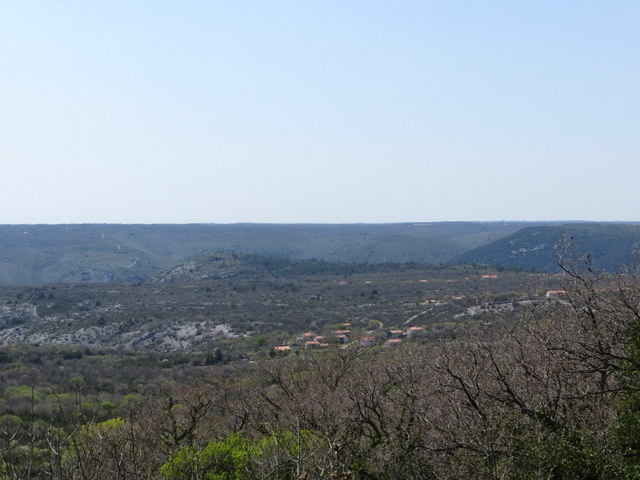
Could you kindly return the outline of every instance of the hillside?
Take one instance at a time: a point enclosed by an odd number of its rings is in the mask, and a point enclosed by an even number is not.
[[[503,272],[497,275],[494,269],[477,269],[466,266],[430,266],[422,264],[341,264],[310,260],[293,260],[241,254],[216,254],[202,257],[155,277],[153,282],[52,284],[39,286],[18,286],[0,287],[0,344],[55,344],[78,345],[90,348],[110,348],[164,352],[203,351],[219,348],[228,356],[236,357],[250,349],[252,338],[267,334],[273,344],[311,329],[315,331],[330,330],[334,325],[347,322],[359,329],[414,325],[428,325],[434,336],[449,333],[477,316],[475,296],[484,298],[489,293],[504,299],[528,298],[532,283],[545,282],[543,289],[556,286],[554,278],[535,279],[532,275],[519,272]],[[491,273],[490,281],[483,277]]]
[[[104,224],[69,225],[0,225],[0,285],[82,282],[142,281],[176,265],[203,254],[225,251],[304,259],[313,258],[336,262],[361,262],[372,263],[399,262],[444,263],[468,250],[513,233],[524,227],[536,224],[520,222],[441,222],[425,224],[297,224],[293,225],[259,224],[122,225]]]
[[[627,460],[622,443],[637,437],[637,404],[626,402],[639,394],[635,381],[637,341],[638,282],[636,276],[591,276],[584,282],[561,283],[561,276],[480,267],[373,264],[343,265],[230,253],[202,256],[159,283],[93,283],[0,287],[0,359],[2,422],[0,452],[7,470],[24,473],[10,478],[87,478],[80,469],[106,470],[109,480],[121,465],[137,467],[127,478],[192,479],[190,458],[213,459],[199,470],[230,479],[228,458],[241,460],[241,478],[325,479],[338,460],[343,474],[328,477],[348,479],[383,478],[422,479],[498,478],[488,466],[497,457],[504,478],[567,478],[636,479],[637,461],[619,476]],[[303,457],[313,477],[297,473],[291,460]],[[547,289],[569,286],[563,296],[547,296]],[[32,475],[30,460],[44,474]],[[270,462],[272,475],[264,475],[265,460]]]
[[[287,225],[263,224],[121,225],[0,225],[0,285],[16,285],[85,282],[135,282],[144,281],[196,257],[217,252],[231,252],[294,259],[313,259],[328,262],[367,263],[422,263],[426,264],[475,263],[517,267],[539,271],[556,271],[553,247],[563,234],[574,237],[574,243],[581,252],[591,252],[600,267],[609,269],[632,262],[632,253],[640,244],[640,225],[623,223],[570,224],[513,222],[437,222],[432,223],[374,224],[303,224]]]
[[[633,264],[640,246],[640,225],[634,224],[604,223],[577,223],[557,226],[538,226],[525,228],[506,237],[468,251],[456,257],[453,261],[459,263],[470,263],[517,267],[531,270],[553,272],[559,270],[556,260],[555,247],[562,237],[569,241],[573,249],[580,254],[591,253],[595,268],[613,270],[620,266]]]
[[[293,259],[261,255],[224,252],[219,252],[200,256],[171,268],[153,277],[148,281],[155,283],[162,282],[176,282],[183,283],[217,279],[234,278],[258,281],[277,278],[295,278],[309,276],[348,276],[356,274],[364,274],[426,270],[430,268],[427,264],[419,263],[354,263],[336,262],[314,259]]]

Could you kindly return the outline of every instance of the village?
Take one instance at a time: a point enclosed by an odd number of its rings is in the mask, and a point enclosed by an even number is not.
[[[328,333],[305,332],[297,336],[293,343],[273,346],[270,353],[273,357],[284,356],[301,349],[308,350],[329,348],[331,346],[359,345],[363,347],[373,347],[377,346],[392,347],[427,337],[429,331],[423,326],[411,326],[404,330],[399,328],[381,329],[357,333],[352,328],[352,323],[345,322],[338,325]],[[565,296],[567,292],[562,289],[546,290],[543,298],[547,301],[558,301],[566,303]],[[454,300],[463,300],[465,295],[453,295]],[[491,322],[482,321],[481,324],[486,327],[491,326]],[[486,275],[481,278],[497,278],[496,275]],[[532,303],[531,300],[519,303]],[[474,306],[469,309],[474,311]]]
[[[273,356],[283,356],[301,348],[306,350],[327,348],[333,345],[350,345],[357,344],[364,347],[371,347],[378,346],[391,347],[396,346],[408,341],[423,337],[426,332],[424,328],[419,326],[410,327],[405,330],[399,329],[392,329],[377,331],[375,335],[371,333],[364,335],[356,335],[352,332],[350,323],[342,323],[339,329],[334,330],[327,334],[317,334],[313,332],[306,332],[296,338],[296,342],[289,345],[282,345],[274,346],[271,352]]]

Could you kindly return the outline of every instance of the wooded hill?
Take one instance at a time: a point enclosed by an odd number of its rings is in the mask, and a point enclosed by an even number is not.
[[[558,271],[557,256],[563,254],[562,249],[567,248],[571,251],[563,253],[571,255],[572,250],[583,255],[589,254],[593,260],[592,268],[613,271],[633,264],[640,249],[640,224],[606,223],[570,223],[572,224],[527,227],[507,236],[485,245],[470,250],[454,258],[452,263],[473,263],[517,267],[528,270],[552,272]]]

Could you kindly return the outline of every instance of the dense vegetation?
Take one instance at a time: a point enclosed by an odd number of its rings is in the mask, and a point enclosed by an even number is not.
[[[300,348],[283,357],[267,355],[271,340],[295,342],[295,329],[309,327],[308,318],[275,336],[247,334],[234,358],[218,340],[177,352],[124,351],[95,346],[13,345],[0,348],[0,479],[322,479],[447,479],[470,478],[503,479],[631,479],[640,476],[639,406],[640,402],[640,284],[635,273],[599,274],[588,258],[564,260],[562,277],[511,272],[480,271],[470,267],[446,268],[385,265],[368,272],[336,272],[321,262],[299,263],[306,276],[287,276],[289,265],[259,257],[204,256],[194,272],[206,273],[204,280],[165,278],[161,283],[117,285],[64,285],[5,289],[4,309],[15,312],[22,301],[42,314],[68,308],[68,319],[87,318],[93,308],[101,309],[118,290],[121,308],[155,289],[168,297],[179,295],[187,305],[227,282],[226,293],[217,292],[219,302],[227,295],[246,306],[252,296],[273,295],[265,305],[288,298],[287,308],[302,312],[304,304],[292,305],[292,299],[305,297],[309,308],[327,302],[316,314],[314,328],[321,333],[321,318],[330,318],[326,328],[337,328],[337,319],[328,313],[352,310],[353,330],[376,335],[401,324],[425,326],[426,335],[395,347],[364,347],[358,341],[315,350]],[[458,328],[444,330],[428,327],[458,318]],[[263,273],[258,282],[245,269],[253,263]],[[543,295],[549,287],[560,291],[551,297]],[[108,325],[127,308],[104,320]]]

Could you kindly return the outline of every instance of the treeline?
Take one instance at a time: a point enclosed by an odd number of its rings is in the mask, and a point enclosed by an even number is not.
[[[337,347],[328,351],[304,352],[255,364],[240,376],[216,368],[197,381],[181,382],[177,379],[146,391],[144,396],[123,405],[109,418],[78,409],[85,400],[81,383],[72,391],[69,402],[53,402],[48,418],[29,409],[21,415],[4,415],[0,420],[0,478],[109,479],[461,479],[631,479],[640,476],[640,288],[636,274],[607,275],[590,272],[588,264],[565,264],[565,289],[556,302],[534,303],[522,310],[520,319],[478,328],[457,339],[392,348]]]

